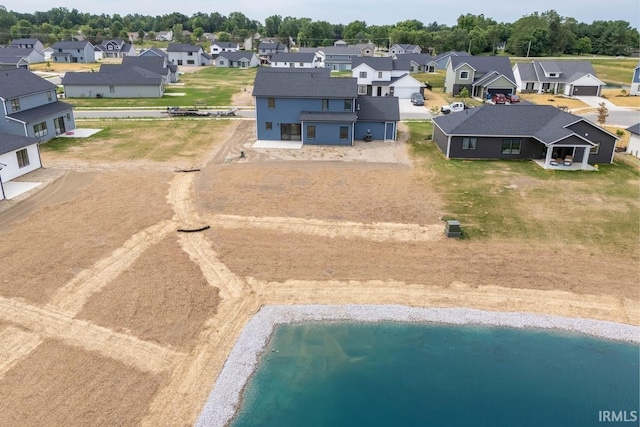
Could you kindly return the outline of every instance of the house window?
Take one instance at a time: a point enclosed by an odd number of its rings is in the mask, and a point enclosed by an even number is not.
[[[347,111],[351,111],[351,100],[349,99],[345,99],[344,102],[344,110]]]
[[[462,143],[462,149],[465,150],[475,150],[477,145],[477,138],[473,137],[474,138],[468,137],[464,137]]]
[[[329,100],[327,99],[322,99],[322,110],[325,111],[329,110]]]
[[[316,126],[308,126],[307,129],[307,139],[314,140],[315,140],[316,136]]]
[[[193,52],[188,52],[188,54],[187,52],[188,56],[193,56]]]
[[[180,59],[178,60],[177,61],[177,65],[183,65],[183,61]]]
[[[367,73],[366,71],[362,71],[359,73],[359,77],[361,78],[365,78],[367,77]]]
[[[599,154],[599,151],[601,143],[599,142],[595,142],[596,145],[591,147],[590,150],[590,154],[594,154],[595,155]]]
[[[46,122],[42,122],[33,126],[34,134],[35,137],[38,138],[48,135],[48,131]]]
[[[109,86],[110,93],[115,93],[115,86]]]
[[[190,65],[194,65],[195,63],[195,61],[193,60],[187,60],[187,64]]]
[[[303,67],[304,65],[303,61],[302,63],[301,61],[299,64],[299,67]]]
[[[47,92],[47,97],[49,102],[51,102],[53,98],[52,97],[52,92]]]
[[[223,66],[224,64],[224,60],[220,60],[219,63],[219,65]]]
[[[20,109],[20,102],[18,98],[16,98],[11,100],[11,106],[13,111],[19,111]]]
[[[275,109],[275,98],[268,98],[268,108],[271,109]]]
[[[459,77],[461,80],[465,80],[469,79],[469,71],[463,70],[465,71],[460,71],[460,73]]]
[[[341,126],[340,129],[340,140],[347,140],[348,136],[348,129],[350,129],[346,126]]]
[[[519,139],[504,139],[502,145],[502,154],[520,154],[521,144],[521,140]]]
[[[382,72],[378,72],[378,78],[382,78],[382,74],[384,74]]]
[[[367,86],[365,85],[358,85],[358,94],[361,95],[366,95],[367,93]]]
[[[28,153],[26,148],[16,152],[19,169],[30,165]]]
[[[265,130],[270,131],[272,130],[272,122],[266,122],[265,125]]]

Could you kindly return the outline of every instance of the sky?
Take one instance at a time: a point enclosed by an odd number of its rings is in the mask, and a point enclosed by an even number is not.
[[[401,21],[416,19],[425,24],[436,22],[450,26],[455,24],[459,16],[464,14],[483,15],[498,22],[512,23],[523,16],[554,9],[560,16],[574,18],[579,22],[591,23],[596,20],[612,21],[621,20],[629,22],[632,28],[640,29],[640,2],[636,0],[538,0],[534,1],[510,0],[405,0],[398,2],[386,0],[367,0],[363,1],[343,0],[188,0],[183,3],[172,0],[65,0],[53,3],[49,0],[27,0],[13,5],[5,3],[7,10],[24,13],[49,10],[54,7],[64,7],[85,13],[114,15],[140,14],[156,16],[179,12],[191,17],[196,12],[210,13],[217,12],[227,17],[231,12],[242,12],[247,18],[264,23],[265,18],[276,15],[298,18],[309,18],[315,21],[326,21],[332,24],[347,24],[356,20],[363,21],[368,25],[391,25]]]

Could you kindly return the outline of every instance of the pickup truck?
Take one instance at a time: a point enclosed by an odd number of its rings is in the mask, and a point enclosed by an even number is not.
[[[449,105],[441,106],[440,112],[444,114],[448,114],[452,112],[458,112],[470,108],[470,107],[463,102],[454,102]]]

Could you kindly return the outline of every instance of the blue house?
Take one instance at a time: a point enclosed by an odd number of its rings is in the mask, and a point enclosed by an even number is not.
[[[329,145],[353,145],[355,140],[364,140],[368,134],[375,140],[395,140],[397,133],[397,123],[400,119],[398,99],[394,97],[359,97],[357,93],[357,80],[353,78],[331,78],[330,69],[324,68],[313,69],[265,68],[260,67],[256,75],[253,92],[256,108],[256,134],[258,140],[285,141],[300,141],[304,144]]]
[[[351,46],[332,46],[330,47],[318,48],[324,56],[325,67],[333,71],[348,71],[352,69],[352,61],[356,58],[363,56],[362,51],[359,47]]]
[[[93,45],[87,41],[63,41],[59,42],[56,42],[52,47],[54,51],[52,55],[53,62],[76,63],[92,63],[96,62],[95,57],[95,53]]]
[[[634,70],[630,91],[630,95],[636,96],[640,95],[640,63],[639,61]]]

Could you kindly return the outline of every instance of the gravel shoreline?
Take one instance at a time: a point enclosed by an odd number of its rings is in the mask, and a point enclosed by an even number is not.
[[[337,306],[317,305],[279,306],[264,306],[247,324],[231,352],[218,378],[196,423],[197,427],[223,427],[232,419],[236,412],[244,386],[257,367],[262,353],[277,325],[310,321],[335,321],[378,322],[385,321],[435,323],[458,325],[482,325],[518,328],[555,329],[588,335],[601,338],[640,344],[640,327],[612,322],[525,313],[494,312],[471,309],[455,308],[422,308],[394,305],[343,305]]]

